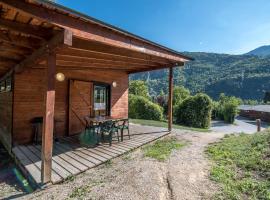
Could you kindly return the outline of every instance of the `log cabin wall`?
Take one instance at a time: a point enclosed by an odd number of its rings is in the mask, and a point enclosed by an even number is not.
[[[12,99],[13,93],[11,90],[10,92],[6,92],[0,93],[0,139],[7,150],[11,150],[12,140]]]
[[[56,92],[55,115],[55,119],[60,122],[56,122],[56,130],[57,136],[63,136],[67,135],[68,129],[68,125],[69,87],[68,79],[72,79],[102,82],[110,84],[114,81],[118,82],[116,88],[111,87],[111,115],[115,117],[128,117],[128,75],[126,72],[118,71],[113,71],[105,70],[107,71],[87,70],[57,70],[57,72],[61,72],[65,74],[66,77],[65,81],[61,82],[56,81]],[[45,78],[46,71],[43,69],[26,69],[23,73],[15,75],[14,84],[14,98],[13,131],[13,135],[14,145],[19,144],[30,143],[33,138],[32,128],[30,122],[33,117],[43,116],[44,110],[44,104]]]

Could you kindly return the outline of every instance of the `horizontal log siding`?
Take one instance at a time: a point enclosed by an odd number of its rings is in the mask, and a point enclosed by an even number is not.
[[[67,134],[68,128],[68,103],[69,105],[68,97],[68,79],[74,79],[102,82],[111,84],[113,81],[117,81],[117,87],[111,89],[111,115],[115,117],[128,117],[128,74],[124,72],[105,70],[107,71],[75,70],[61,70],[61,72],[65,74],[66,78],[63,82],[56,82],[56,94],[55,119],[57,120],[56,127],[57,136],[63,136]],[[41,69],[27,69],[23,73],[15,75],[14,102],[14,113],[13,128],[14,144],[23,144],[31,142],[33,137],[32,130],[30,122],[32,118],[39,116],[43,116],[44,110],[44,101],[45,77],[45,70]]]
[[[5,146],[8,150],[11,150],[12,138],[12,95],[13,97],[12,92],[7,92],[3,93],[0,93],[0,139]]]

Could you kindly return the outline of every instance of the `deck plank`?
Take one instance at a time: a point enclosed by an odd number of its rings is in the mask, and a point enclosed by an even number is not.
[[[60,178],[56,178],[52,177],[52,180],[53,182],[57,182],[61,180],[66,178],[72,174],[69,172],[64,168],[57,163],[56,164],[55,159],[52,159],[52,173],[53,171],[52,176],[55,173],[60,176]],[[28,149],[38,156],[41,160],[41,146],[39,145],[34,145],[36,146],[31,145],[27,145]]]
[[[37,154],[33,153],[28,147],[29,146],[19,146],[19,147],[32,161],[39,169],[40,171],[40,177],[41,175],[41,152],[40,152]],[[55,180],[60,180],[62,179],[61,176],[56,173],[54,169],[53,168],[52,175],[52,179]]]
[[[70,147],[69,145],[64,145],[61,143],[58,144],[58,145],[65,149],[67,151],[71,151],[78,156],[90,162],[95,165],[100,164],[101,162],[101,161],[94,158],[88,155],[83,153],[76,148],[75,149]]]
[[[133,150],[168,134],[168,132],[155,132],[146,134],[131,135],[131,139],[124,139],[123,143],[114,140],[111,147],[108,143],[101,144],[96,147],[92,147],[82,146],[77,136],[62,138],[58,142],[54,143],[52,163],[52,183],[56,183],[60,182],[64,180],[71,175],[76,175],[98,165],[132,150]],[[29,145],[27,146],[19,146],[13,148],[13,152],[17,158],[33,178],[34,181],[39,184],[41,183],[41,145]],[[141,131],[136,131],[139,133]]]
[[[37,184],[41,184],[41,172],[39,168],[22,152],[18,147],[14,147],[13,149],[13,153],[14,153],[16,157],[28,172]]]

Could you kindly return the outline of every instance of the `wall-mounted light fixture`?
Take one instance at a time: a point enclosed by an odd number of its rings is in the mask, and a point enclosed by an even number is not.
[[[117,87],[117,83],[118,82],[114,81],[113,80],[112,85],[114,88]]]
[[[65,79],[65,75],[62,73],[57,73],[55,76],[56,80],[60,82],[63,82]]]

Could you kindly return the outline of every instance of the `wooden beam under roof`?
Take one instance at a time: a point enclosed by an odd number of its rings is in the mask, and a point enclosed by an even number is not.
[[[103,67],[103,66],[108,68],[109,69],[111,67],[127,68],[131,68],[138,69],[148,67],[160,67],[158,66],[139,65],[135,65],[129,64],[130,65],[115,63],[111,63],[95,62],[79,62],[73,61],[57,60],[57,65],[61,65],[70,66],[68,65],[75,66],[90,66]]]
[[[35,49],[42,45],[42,41],[38,39],[34,38],[19,36],[20,35],[11,34],[7,31],[0,31],[0,41],[15,45],[21,47],[23,47],[31,49]]]
[[[165,69],[164,66],[159,66],[161,67],[154,67],[156,68],[152,67],[153,68],[140,69],[132,70],[128,71],[128,74],[131,74],[145,72],[152,71]],[[183,67],[184,65],[184,63],[179,63],[179,65],[177,66],[172,66],[175,67]],[[168,66],[167,67],[168,69]]]
[[[134,51],[120,48],[112,47],[114,46],[109,46],[104,44],[91,41],[87,41],[74,37],[73,42],[73,46],[70,48],[75,48],[79,49],[92,51],[110,54],[113,55],[117,55],[124,56],[127,58],[135,58],[139,60],[157,62],[155,63],[164,64],[170,64],[172,65],[171,61],[167,59],[161,58],[157,56],[149,55],[142,53],[138,52],[134,52]]]
[[[9,20],[8,20],[1,18],[0,19],[0,27],[12,31],[19,33],[21,33],[32,36],[33,37],[41,39],[46,39],[52,36],[53,34],[53,33],[52,29],[46,29],[39,26],[32,25],[30,24],[26,24]]]
[[[31,49],[23,47],[18,46],[8,43],[1,41],[0,42],[0,51],[4,51],[17,53],[23,55],[27,55],[31,53],[32,51]]]
[[[122,61],[124,60],[113,59],[109,59],[90,57],[85,57],[79,56],[58,54],[57,56],[57,60],[71,61],[84,62],[94,62],[106,64],[111,64],[118,65],[116,64],[125,65],[134,65],[141,66],[139,65],[157,66],[158,64],[159,63],[141,62],[132,62],[128,60]]]
[[[120,70],[126,71],[133,70],[137,70],[149,68],[149,66],[126,66],[112,65],[102,64],[80,63],[74,63],[70,62],[70,63],[58,61],[56,61],[57,65],[57,67],[65,67],[66,69],[73,68],[77,68],[75,67],[82,69],[82,68],[87,69],[97,69],[97,68],[109,70],[111,69],[113,70],[117,70],[122,71]],[[32,67],[29,64],[29,67],[34,68],[36,66],[39,68],[46,68],[45,63],[41,62],[41,63]]]
[[[132,69],[130,68],[125,68],[125,69],[117,67],[104,67],[106,66],[100,67],[99,65],[99,67],[91,65],[85,66],[70,66],[72,65],[67,66],[57,65],[57,70],[86,70],[103,71],[107,70],[112,71],[123,71],[127,72],[127,71]],[[48,68],[44,65],[39,64],[37,65],[29,66],[29,68],[34,69],[44,69]]]
[[[144,64],[155,65],[160,64],[160,63],[148,60],[145,60],[127,56],[116,54],[111,54],[109,53],[90,50],[81,49],[72,47],[67,47],[69,48],[63,49],[60,52],[59,50],[59,55],[69,56],[81,58],[81,57],[92,58],[99,58],[109,60],[113,59],[114,60],[127,62],[131,62],[135,64]]]
[[[68,30],[63,30],[57,34],[47,43],[35,51],[21,62],[12,67],[1,79],[0,77],[0,81],[7,78],[8,77],[14,72],[21,72],[26,66],[31,65],[42,60],[47,58],[48,54],[48,50],[52,51],[56,51],[57,49],[67,45],[67,46],[71,46],[72,44],[72,32],[71,32]]]
[[[70,29],[74,34],[76,36],[85,40],[96,41],[108,45],[116,47],[127,50],[130,50],[171,60],[175,62],[184,62],[190,60],[189,58],[173,51],[167,48],[131,34],[115,28],[109,26],[100,22],[95,21],[82,16],[78,16],[74,17],[74,13],[70,13],[70,15],[66,15],[71,11],[64,10],[62,7],[62,12],[56,12],[55,9],[61,10],[61,8],[55,6],[54,10],[49,8],[46,8],[41,5],[32,4],[24,1],[18,0],[0,0],[3,4],[7,6],[18,10],[19,11],[41,20],[50,22],[50,23],[61,27]],[[84,17],[84,20],[79,19]]]

